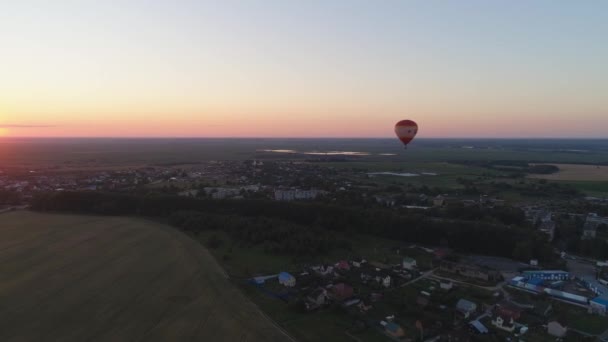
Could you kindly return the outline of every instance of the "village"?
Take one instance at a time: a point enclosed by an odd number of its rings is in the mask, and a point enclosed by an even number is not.
[[[529,341],[579,340],[595,336],[602,341],[608,336],[604,323],[608,301],[608,288],[596,282],[589,282],[566,271],[541,269],[535,260],[527,265],[506,259],[465,257],[444,248],[428,248],[412,245],[392,252],[391,261],[402,260],[398,263],[386,263],[360,258],[349,260],[338,260],[332,264],[313,265],[299,270],[287,270],[277,274],[256,276],[248,280],[249,285],[255,288],[271,300],[285,302],[285,307],[304,315],[314,315],[325,310],[339,310],[354,321],[351,331],[372,329],[394,341],[467,341],[471,333],[479,338],[498,335],[516,340]],[[573,311],[596,323],[589,332],[579,318],[575,322],[569,321],[576,317]],[[596,266],[598,272],[605,271],[606,263]]]
[[[459,253],[449,248],[402,244],[382,251],[383,257],[365,255],[355,258],[337,258],[331,262],[284,269],[271,274],[258,274],[253,268],[246,284],[272,302],[284,303],[284,309],[306,317],[325,312],[335,312],[353,322],[345,333],[370,330],[394,341],[468,341],[469,336],[498,336],[514,340],[532,341],[579,340],[585,337],[608,341],[605,316],[608,305],[608,261],[590,257],[583,257],[566,252],[569,246],[563,244],[565,227],[571,230],[570,241],[586,243],[608,238],[608,217],[585,209],[588,203],[600,208],[607,203],[601,198],[578,198],[574,201],[505,200],[497,191],[471,193],[467,191],[390,182],[381,175],[355,169],[327,167],[315,162],[249,160],[245,161],[212,161],[191,165],[166,165],[95,170],[59,170],[51,168],[0,169],[0,211],[9,208],[25,208],[38,193],[77,191],[175,195],[195,199],[222,200],[264,200],[284,202],[315,202],[369,207],[424,215],[438,222],[446,222],[467,212],[507,216],[507,221],[522,213],[521,224],[540,232],[555,247],[551,253],[559,255],[559,262],[546,265],[534,258],[517,261],[511,259]],[[264,309],[265,300],[257,303]]]

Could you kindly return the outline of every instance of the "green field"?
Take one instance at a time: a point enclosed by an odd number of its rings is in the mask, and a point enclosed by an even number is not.
[[[198,243],[170,227],[140,219],[87,216],[42,214],[22,211],[0,214],[0,341],[169,341],[194,340],[217,341],[284,341],[290,339],[258,310],[228,279],[210,254]]]
[[[42,138],[38,139],[16,138],[0,138],[0,158],[4,165],[30,166],[35,167],[52,165],[53,167],[68,168],[91,167],[102,165],[109,166],[175,164],[195,163],[211,160],[282,159],[320,159],[317,155],[275,153],[263,151],[281,149],[294,150],[302,153],[311,152],[345,151],[366,153],[367,156],[344,158],[350,160],[398,163],[457,161],[468,160],[474,161],[487,160],[521,160],[534,162],[608,164],[608,140],[538,139],[417,139],[405,150],[396,139],[288,139],[254,138],[232,139],[227,138],[209,139],[94,139],[69,138],[61,139]]]

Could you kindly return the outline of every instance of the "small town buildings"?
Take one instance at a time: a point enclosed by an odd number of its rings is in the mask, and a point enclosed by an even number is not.
[[[597,233],[597,229],[599,225],[603,224],[608,225],[608,217],[602,217],[594,213],[589,213],[586,218],[583,230],[583,234],[582,239],[592,239],[596,237]]]
[[[416,260],[410,257],[405,257],[402,264],[404,269],[411,270],[417,268],[417,264]]]
[[[469,317],[472,313],[476,312],[478,306],[474,303],[465,299],[461,299],[457,302],[456,307],[456,309],[465,319]]]
[[[279,283],[287,287],[294,287],[296,284],[296,278],[290,274],[286,272],[281,272],[278,277]]]
[[[284,201],[305,200],[309,200],[314,199],[321,195],[327,193],[320,190],[311,190],[289,189],[285,190],[281,189],[274,190],[274,199],[278,201]]]
[[[547,333],[552,336],[560,338],[562,338],[566,336],[568,329],[567,324],[562,320],[553,320],[548,323],[547,328]]]
[[[556,222],[551,220],[549,221],[542,221],[538,229],[542,232],[546,234],[547,236],[548,241],[553,241],[555,233],[556,226]]]

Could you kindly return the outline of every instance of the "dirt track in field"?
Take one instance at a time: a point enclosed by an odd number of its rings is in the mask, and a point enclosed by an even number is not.
[[[285,341],[289,339],[231,284],[211,255],[198,243],[170,227],[139,219],[125,218],[44,214],[20,211],[0,215],[0,341],[269,341]]]

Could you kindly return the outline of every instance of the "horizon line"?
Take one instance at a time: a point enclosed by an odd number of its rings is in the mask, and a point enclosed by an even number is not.
[[[211,136],[213,137],[205,136],[0,136],[0,140],[5,139],[95,139],[344,139],[397,139],[396,137],[390,136],[345,136],[301,136],[303,137],[293,136]],[[522,137],[509,137],[465,136],[458,136],[444,137],[432,136],[430,137],[422,137],[416,138],[416,140],[433,139],[461,139],[465,140],[470,139],[517,140],[517,139],[540,140],[554,139],[561,140],[608,140],[608,136],[604,137],[584,137],[580,136],[560,137],[548,136],[540,137],[536,136]]]

